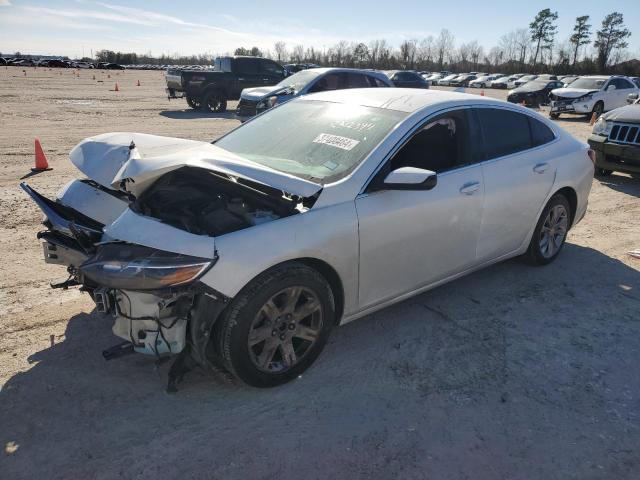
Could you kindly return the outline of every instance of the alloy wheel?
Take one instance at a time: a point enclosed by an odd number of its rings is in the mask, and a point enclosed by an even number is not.
[[[309,289],[297,286],[292,286],[284,289],[272,296],[260,309],[254,319],[250,328],[248,338],[248,344],[250,356],[253,363],[259,370],[269,373],[283,373],[299,363],[312,348],[320,336],[323,323],[323,314],[321,304],[317,296]]]
[[[549,211],[542,227],[540,234],[540,251],[543,257],[548,259],[554,256],[561,248],[566,236],[568,225],[568,213],[566,209],[563,205],[554,205]]]

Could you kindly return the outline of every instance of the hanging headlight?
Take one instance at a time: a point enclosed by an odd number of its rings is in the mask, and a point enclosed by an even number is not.
[[[608,135],[611,129],[611,125],[605,118],[601,116],[595,123],[592,130],[592,134],[604,135]]]
[[[104,287],[133,290],[155,290],[189,284],[198,278],[215,263],[215,259],[206,259],[152,249],[143,246],[115,243],[100,246],[97,254],[80,266],[79,271],[91,282]]]

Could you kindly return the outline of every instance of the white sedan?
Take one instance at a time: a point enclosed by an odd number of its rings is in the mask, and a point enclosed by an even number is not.
[[[585,214],[594,171],[590,149],[550,121],[529,109],[475,95],[412,89],[350,89],[311,95],[278,106],[211,143],[132,133],[105,134],[84,140],[71,151],[70,159],[89,179],[71,181],[53,202],[23,183],[23,187],[45,213],[46,230],[40,233],[47,262],[65,265],[71,277],[53,287],[81,285],[95,300],[97,309],[113,318],[113,332],[125,341],[104,352],[106,359],[134,351],[159,357],[177,356],[169,377],[172,389],[189,363],[221,365],[246,383],[260,387],[276,386],[297,377],[316,360],[333,328],[499,261],[520,255],[533,265],[547,265],[560,254],[568,232]]]

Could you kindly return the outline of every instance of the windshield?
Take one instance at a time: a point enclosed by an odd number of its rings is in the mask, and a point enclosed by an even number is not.
[[[544,89],[547,85],[549,81],[531,81],[526,83],[520,87],[520,90],[525,91],[535,91]]]
[[[403,112],[355,105],[309,100],[296,100],[284,104],[254,119],[215,142],[217,146],[253,162],[296,176],[324,184],[339,180],[353,171],[371,151],[407,114]]]
[[[320,75],[320,72],[312,70],[303,70],[284,79],[276,85],[279,86],[287,87],[291,86],[296,92],[299,91]]]
[[[584,78],[579,78],[572,82],[571,83],[571,88],[585,89],[592,90],[597,90],[601,89],[607,79],[602,79],[583,77]]]

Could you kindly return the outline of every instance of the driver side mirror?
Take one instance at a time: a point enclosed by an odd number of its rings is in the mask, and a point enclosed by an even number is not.
[[[616,86],[614,85],[609,85],[606,90],[607,91],[609,92],[612,91],[616,90]]]
[[[627,96],[627,100],[626,100],[628,104],[632,104],[639,98],[639,94],[637,93],[632,93]]]
[[[402,167],[390,172],[385,178],[383,184],[385,188],[392,190],[431,190],[437,185],[437,174],[430,170],[423,169],[412,167]]]

